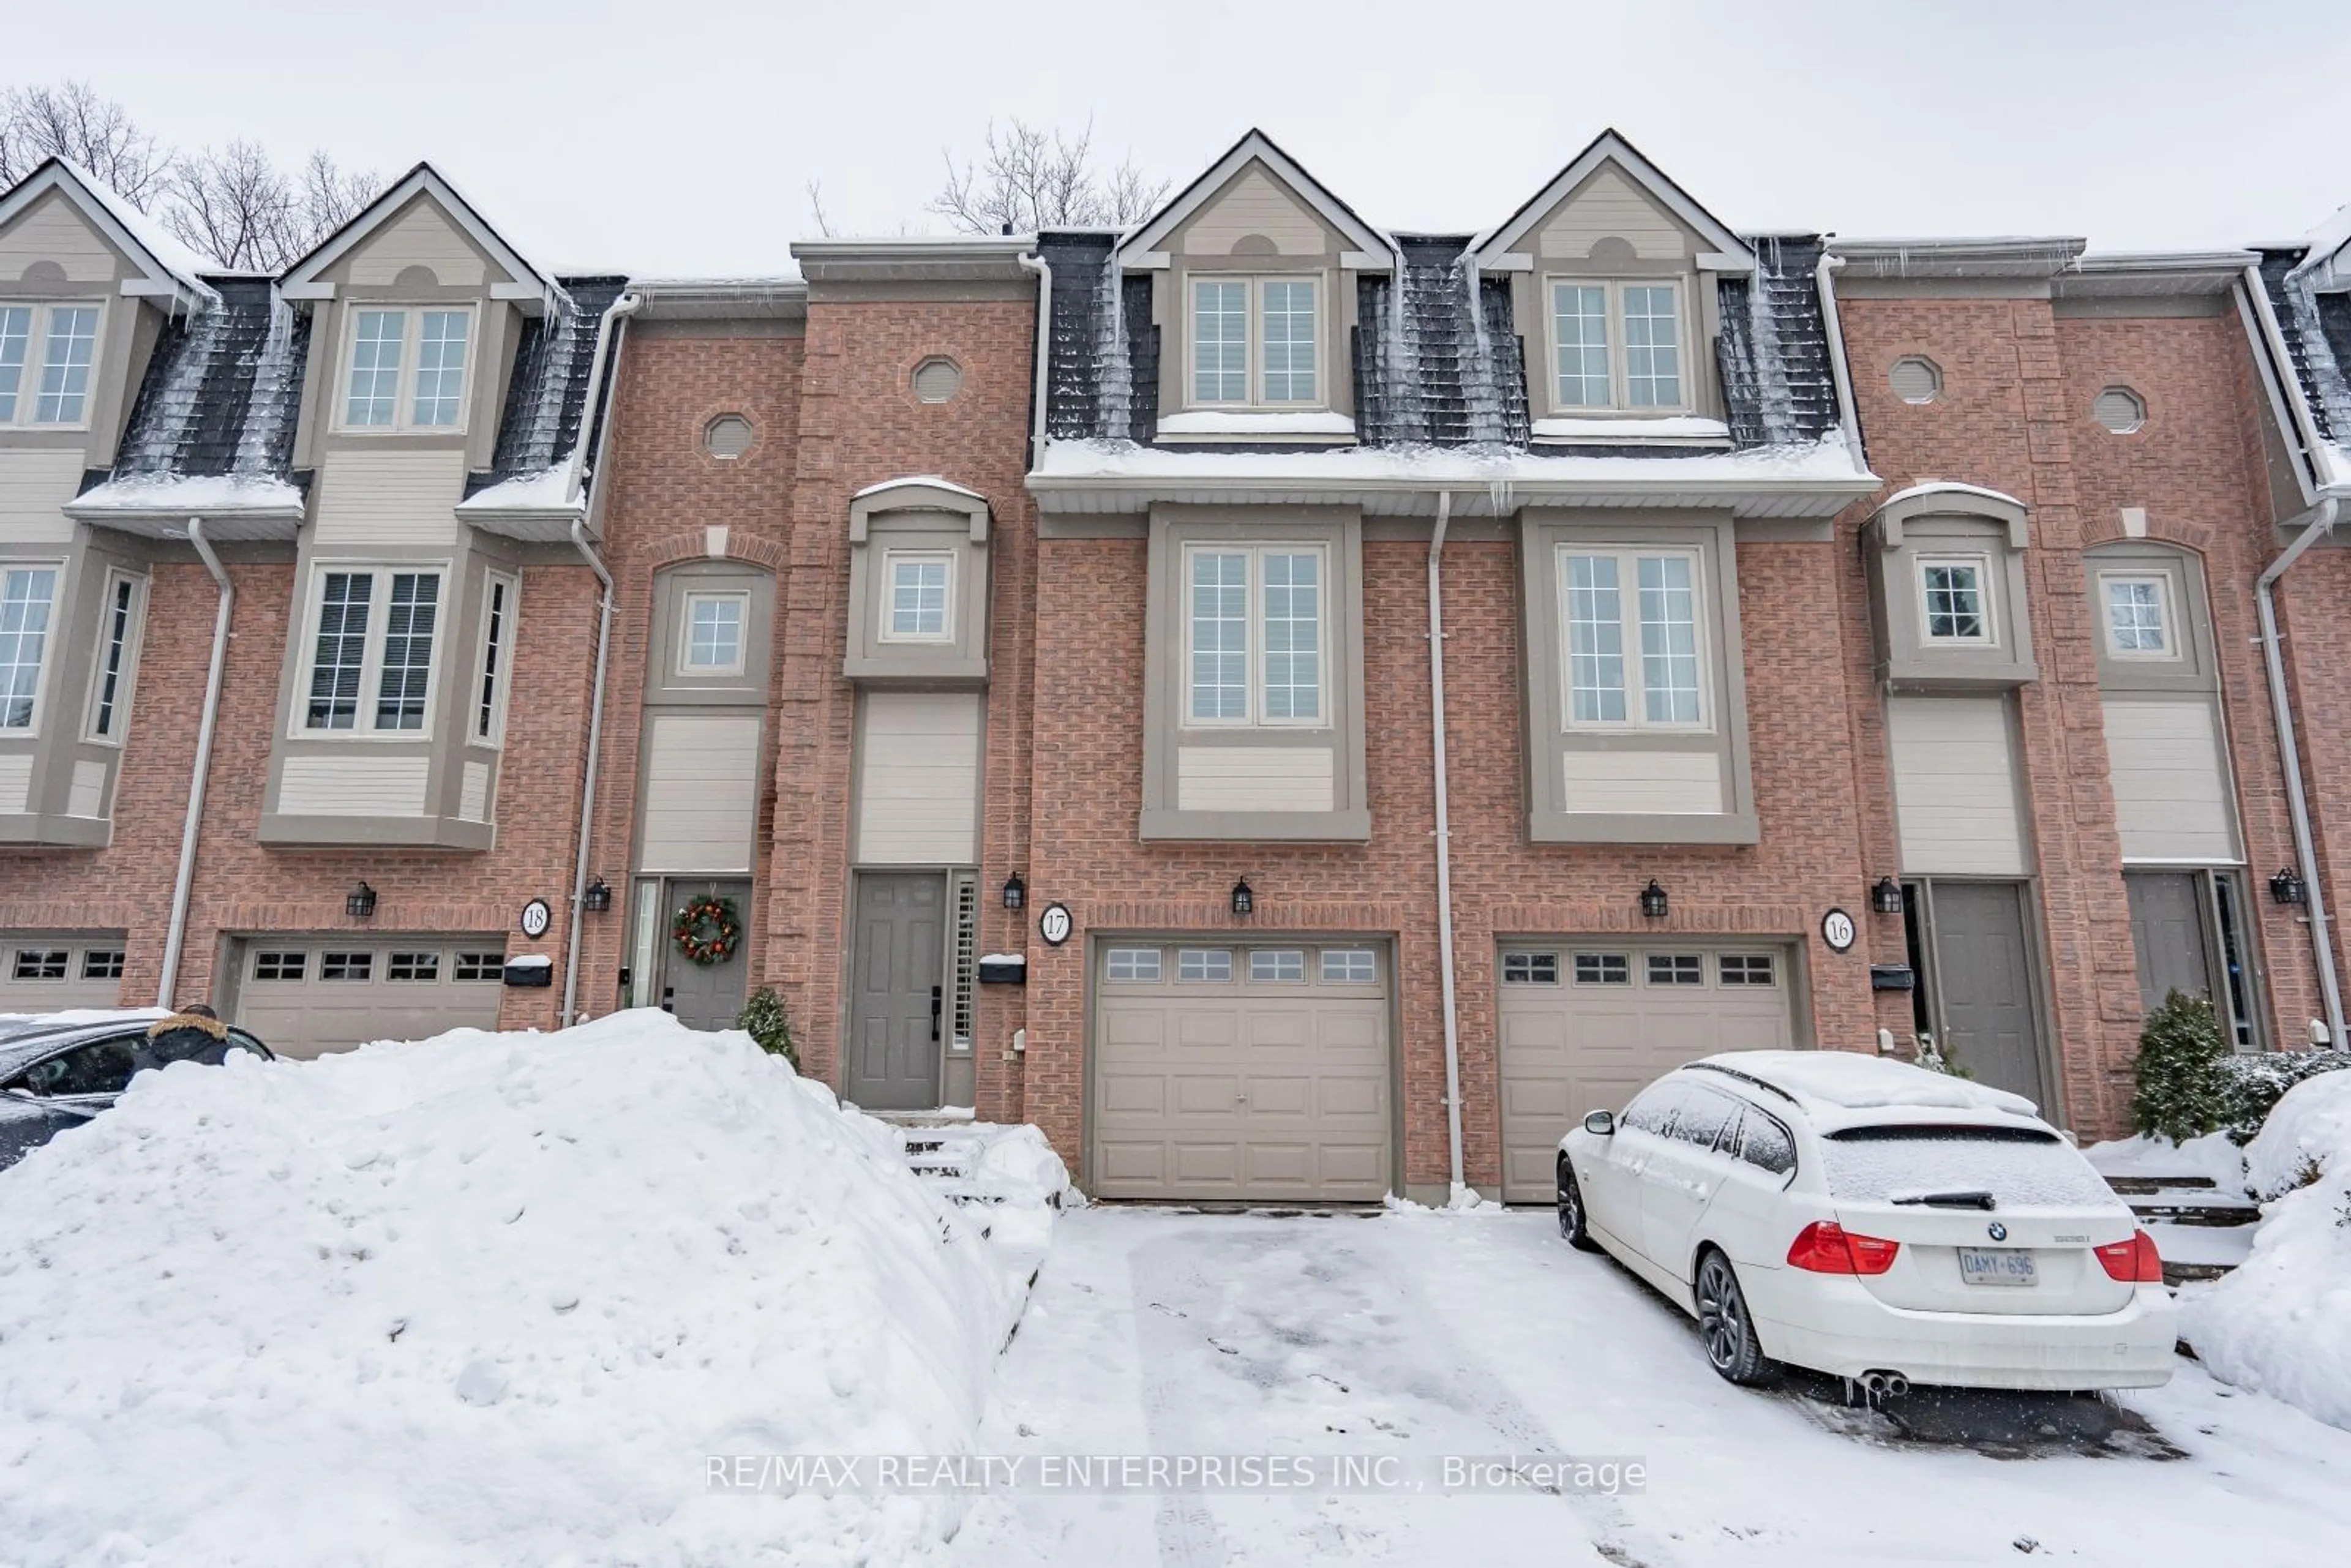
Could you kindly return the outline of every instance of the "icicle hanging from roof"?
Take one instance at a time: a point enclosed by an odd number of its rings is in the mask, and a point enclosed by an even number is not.
[[[255,369],[232,470],[237,476],[261,476],[273,473],[279,462],[282,439],[294,410],[293,384],[297,367],[293,348],[295,319],[293,309],[272,286],[269,295],[269,324]]]

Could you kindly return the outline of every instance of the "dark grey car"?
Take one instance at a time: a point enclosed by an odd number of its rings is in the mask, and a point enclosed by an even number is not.
[[[138,1072],[183,1060],[217,1063],[230,1052],[244,1051],[267,1060],[273,1055],[255,1036],[232,1028],[217,1040],[194,1030],[178,1030],[154,1040],[148,1030],[166,1014],[150,1009],[108,1016],[89,1013],[0,1018],[0,1169],[12,1165],[63,1130],[82,1124],[111,1105]]]

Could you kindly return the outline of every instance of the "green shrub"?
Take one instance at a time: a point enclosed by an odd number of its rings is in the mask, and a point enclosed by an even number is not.
[[[2173,989],[2146,1020],[2135,1064],[2137,1088],[2132,1109],[2137,1131],[2182,1142],[2230,1124],[2235,1109],[2234,1080],[2228,1065],[2234,1052],[2208,1000]]]
[[[2351,1069],[2351,1050],[2328,1048],[2231,1056],[2225,1065],[2231,1086],[2230,1103],[2225,1123],[2232,1139],[2241,1145],[2251,1142],[2279,1099],[2297,1083],[2324,1072]]]
[[[751,993],[736,1020],[737,1027],[747,1032],[765,1051],[784,1058],[797,1072],[801,1066],[797,1055],[784,1002],[771,988],[762,987]]]

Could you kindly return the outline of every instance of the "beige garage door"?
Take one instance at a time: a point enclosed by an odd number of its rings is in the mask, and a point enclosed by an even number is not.
[[[1393,1188],[1394,1109],[1385,957],[1372,943],[1245,946],[1144,941],[1106,943],[1099,951],[1091,1137],[1092,1192],[1102,1197],[1251,1201],[1377,1201]]]
[[[496,1029],[501,993],[503,946],[498,936],[407,937],[355,941],[347,936],[311,938],[261,936],[245,939],[235,1019],[280,1055],[307,1058],[374,1040],[420,1039],[461,1027]]]
[[[1508,943],[1500,953],[1499,1020],[1504,1193],[1507,1201],[1551,1202],[1558,1141],[1592,1109],[1618,1110],[1649,1081],[1687,1061],[1725,1051],[1789,1048],[1794,1036],[1789,950],[1772,944],[1728,946],[1634,945],[1623,941],[1567,939],[1554,943]]]
[[[73,1009],[120,1007],[126,944],[120,933],[97,934],[0,933],[0,1013],[35,1013]]]

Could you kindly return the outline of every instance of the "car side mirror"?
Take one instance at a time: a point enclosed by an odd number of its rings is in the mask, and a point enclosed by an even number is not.
[[[1596,1110],[1588,1113],[1583,1120],[1583,1127],[1590,1134],[1599,1136],[1611,1136],[1616,1129],[1614,1113],[1606,1110]]]

